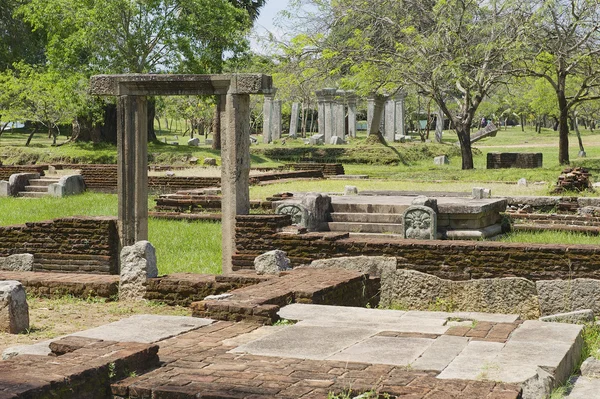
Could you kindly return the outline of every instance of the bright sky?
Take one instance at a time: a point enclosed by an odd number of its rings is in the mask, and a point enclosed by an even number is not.
[[[281,29],[274,26],[274,21],[278,16],[279,12],[287,8],[288,4],[288,0],[268,0],[261,10],[259,17],[255,24],[254,31],[251,40],[251,46],[254,51],[263,52],[264,48],[259,42],[258,38],[267,38],[268,32],[270,32],[276,36],[274,37],[281,38],[285,32]]]

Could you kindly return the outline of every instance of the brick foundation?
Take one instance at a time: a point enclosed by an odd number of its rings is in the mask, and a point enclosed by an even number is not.
[[[348,256],[392,256],[398,258],[403,267],[434,275],[441,278],[453,280],[462,280],[505,277],[523,277],[534,281],[552,279],[589,278],[600,279],[600,247],[589,245],[555,245],[462,241],[428,241],[395,239],[391,238],[375,239],[350,238],[348,233],[317,233],[295,234],[279,232],[291,223],[288,215],[251,215],[238,217],[236,231],[237,252],[234,256],[234,269],[252,268],[254,257],[271,250],[278,249],[285,251],[295,267],[319,259]]]
[[[487,153],[487,169],[516,168],[541,168],[543,165],[543,153]]]
[[[8,181],[12,174],[25,173],[38,173],[42,176],[44,175],[44,171],[48,169],[48,165],[40,165],[42,166],[34,165],[10,165],[4,166],[6,165],[0,165],[0,180]]]
[[[6,256],[22,253],[29,253],[34,255],[34,271],[68,272],[104,274],[118,274],[119,244],[116,218],[110,217],[94,217],[84,218],[75,217],[69,218],[56,219],[52,221],[29,223],[22,225],[0,227],[0,256]]]

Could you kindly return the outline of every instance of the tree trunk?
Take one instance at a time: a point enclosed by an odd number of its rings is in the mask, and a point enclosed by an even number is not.
[[[584,153],[585,151],[582,140],[581,135],[579,130],[578,121],[577,117],[574,114],[571,118],[573,123],[574,130],[575,130],[578,141],[579,149],[580,153]]]
[[[569,141],[568,137],[569,133],[568,116],[569,118],[568,112],[569,110],[564,90],[559,90],[557,93],[559,109],[558,127],[559,133],[559,164],[566,165],[570,163],[569,156]]]
[[[461,124],[457,124],[455,127],[459,141],[461,149],[462,163],[462,169],[465,170],[473,169],[474,167],[473,157],[471,144],[470,137],[470,126]]]
[[[0,136],[2,136],[2,135],[6,129],[7,127],[10,123],[11,122],[7,122],[1,125],[3,126],[0,126]]]
[[[156,101],[155,97],[148,97],[147,106],[147,114],[148,136],[148,143],[158,143],[158,141],[154,127],[154,120],[156,116]]]
[[[520,117],[520,122],[522,130],[523,133],[525,131],[524,127],[525,123],[525,119],[523,114],[521,114]]]
[[[212,149],[217,150],[221,150],[221,112],[225,110],[221,110],[221,96],[216,96],[215,112],[213,118],[213,138]]]
[[[37,131],[37,127],[36,129],[35,125],[28,137],[26,142],[25,146],[29,146],[30,143],[34,135]]]

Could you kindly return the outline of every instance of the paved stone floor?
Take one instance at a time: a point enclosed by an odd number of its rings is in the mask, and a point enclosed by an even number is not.
[[[483,398],[492,399],[543,398],[554,385],[566,382],[581,354],[581,326],[533,321],[520,321],[517,316],[462,312],[458,313],[400,311],[314,305],[293,304],[280,309],[279,316],[295,323],[265,326],[249,322],[214,321],[196,318],[173,318],[173,324],[164,316],[154,326],[151,319],[135,317],[78,335],[82,337],[120,341],[134,341],[141,337],[144,343],[158,340],[160,368],[113,383],[111,389],[114,398],[132,398],[191,399],[326,398],[330,392],[341,393],[350,390],[355,395],[372,390],[389,393],[391,397],[419,399]],[[594,389],[585,378],[573,391],[581,399]]]

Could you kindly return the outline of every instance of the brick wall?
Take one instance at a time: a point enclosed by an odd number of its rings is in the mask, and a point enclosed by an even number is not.
[[[0,180],[8,181],[12,174],[23,173],[39,173],[40,175],[44,175],[44,171],[48,169],[48,165],[35,166],[37,165],[22,165],[24,166],[16,165],[12,165],[6,166],[0,165]]]
[[[304,170],[316,170],[321,171],[325,175],[342,175],[346,173],[342,164],[313,163],[296,163],[294,164],[286,164],[286,168],[288,168],[299,171]]]
[[[543,153],[487,153],[487,169],[516,168],[541,168],[543,163]]]
[[[41,271],[90,273],[105,274],[118,274],[119,241],[116,218],[108,217],[94,217],[92,218],[66,218],[43,222],[29,223],[22,225],[0,227],[0,256],[7,256],[20,253],[30,253],[34,255],[34,271]]]
[[[505,277],[523,277],[534,281],[549,279],[590,278],[600,279],[600,246],[584,245],[552,245],[467,241],[427,241],[392,239],[374,239],[350,238],[348,233],[318,233],[292,234],[278,231],[290,224],[289,216],[277,215],[238,216],[236,231],[237,252],[234,256],[234,269],[244,269],[251,268],[254,257],[269,250],[278,249],[286,251],[294,266],[309,263],[311,260],[346,256],[394,256],[399,258],[399,264],[405,264],[406,268],[431,274],[445,279],[458,280]]]

